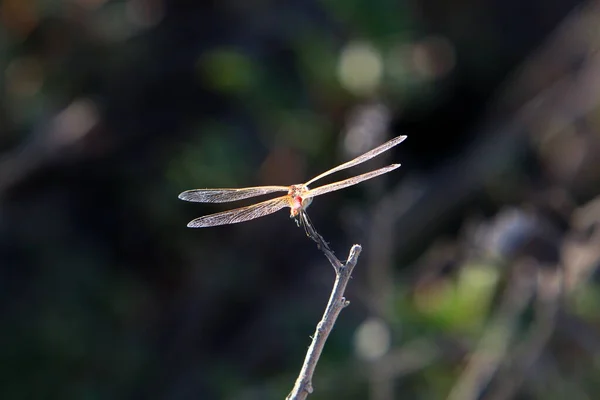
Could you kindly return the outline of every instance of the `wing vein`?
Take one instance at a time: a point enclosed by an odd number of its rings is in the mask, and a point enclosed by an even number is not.
[[[327,193],[345,188],[386,173],[391,171],[401,166],[400,164],[393,164],[386,167],[382,168],[347,179],[318,187],[310,190],[302,196],[305,198],[309,198],[321,195]]]
[[[341,170],[346,169],[364,162],[384,152],[400,143],[406,139],[406,135],[402,135],[394,138],[383,144],[349,161],[327,171],[326,171],[310,180],[305,184],[308,185],[328,175]]]
[[[286,195],[249,206],[212,214],[197,218],[189,222],[187,226],[191,228],[196,228],[238,223],[250,220],[274,213],[289,205],[289,199]]]
[[[230,202],[258,196],[278,192],[285,192],[289,191],[289,187],[283,186],[259,186],[257,187],[252,187],[233,189],[224,188],[210,189],[194,189],[185,191],[179,194],[178,198],[182,200],[193,202],[216,203]]]

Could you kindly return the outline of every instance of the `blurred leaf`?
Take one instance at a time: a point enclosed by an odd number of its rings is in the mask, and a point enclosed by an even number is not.
[[[600,294],[599,285],[592,282],[582,286],[573,294],[574,302],[574,310],[582,315],[586,318],[598,319],[598,309],[600,309]]]
[[[393,0],[383,0],[375,2],[364,0],[349,0],[345,1],[327,0],[323,0],[324,5],[345,22],[351,25],[356,37],[361,36],[372,39],[380,39],[396,35],[398,32],[410,28],[409,24],[411,20],[411,15],[409,7],[403,7],[404,3]]]
[[[326,94],[330,96],[336,92],[340,92],[340,86],[336,76],[337,57],[337,46],[322,32],[312,30],[308,30],[297,36],[295,43],[301,68],[305,76],[304,80],[312,85],[312,89],[317,90],[324,95]]]
[[[306,110],[295,110],[289,111],[273,112],[272,121],[275,126],[274,131],[278,137],[282,136],[296,148],[300,149],[312,155],[318,154],[324,148],[324,143],[330,135],[332,126],[329,120],[316,113]]]
[[[255,88],[258,80],[258,71],[253,61],[243,54],[232,49],[220,49],[204,54],[198,61],[198,68],[207,85],[211,86],[221,92],[233,94],[245,93]]]
[[[172,182],[180,189],[189,189],[197,187],[231,187],[248,186],[254,175],[254,170],[248,168],[248,152],[238,140],[230,140],[233,134],[232,130],[228,125],[214,121],[198,128],[203,132],[195,141],[185,145],[180,156],[172,162],[170,167],[166,174],[168,180]]]
[[[422,294],[426,301],[426,306],[420,307],[424,314],[444,328],[452,331],[469,332],[474,332],[483,324],[488,312],[489,303],[493,295],[498,278],[497,271],[484,265],[466,265],[461,269],[456,284],[448,282]]]

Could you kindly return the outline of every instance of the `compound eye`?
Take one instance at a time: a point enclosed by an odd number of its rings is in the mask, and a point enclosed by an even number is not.
[[[313,198],[311,197],[307,198],[306,198],[302,200],[302,206],[305,208],[309,206],[312,202]]]

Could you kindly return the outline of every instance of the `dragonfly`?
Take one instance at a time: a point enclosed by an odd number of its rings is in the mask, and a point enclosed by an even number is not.
[[[185,201],[207,203],[220,203],[231,202],[278,192],[286,192],[287,194],[248,206],[211,214],[194,219],[186,225],[190,228],[196,228],[209,227],[244,222],[272,214],[286,207],[290,207],[290,218],[295,218],[309,207],[314,197],[342,189],[376,177],[396,169],[402,165],[394,164],[346,179],[311,189],[309,185],[331,174],[360,164],[388,150],[405,140],[406,135],[398,136],[375,148],[351,160],[326,171],[304,183],[288,186],[262,186],[239,188],[194,189],[185,191],[179,194],[178,198]]]

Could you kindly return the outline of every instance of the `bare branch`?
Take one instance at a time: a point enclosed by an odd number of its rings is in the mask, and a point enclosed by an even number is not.
[[[317,325],[311,344],[308,350],[300,372],[293,389],[285,399],[292,400],[306,399],[309,394],[313,392],[312,378],[326,341],[333,328],[336,321],[342,309],[349,305],[349,301],[344,296],[345,289],[351,277],[353,270],[357,263],[362,247],[356,244],[351,247],[347,261],[343,263],[337,259],[324,240],[316,231],[310,222],[306,214],[303,210],[300,214],[300,222],[304,227],[308,236],[316,242],[320,250],[323,251],[333,266],[336,273],[336,277],[331,294],[321,321]]]

